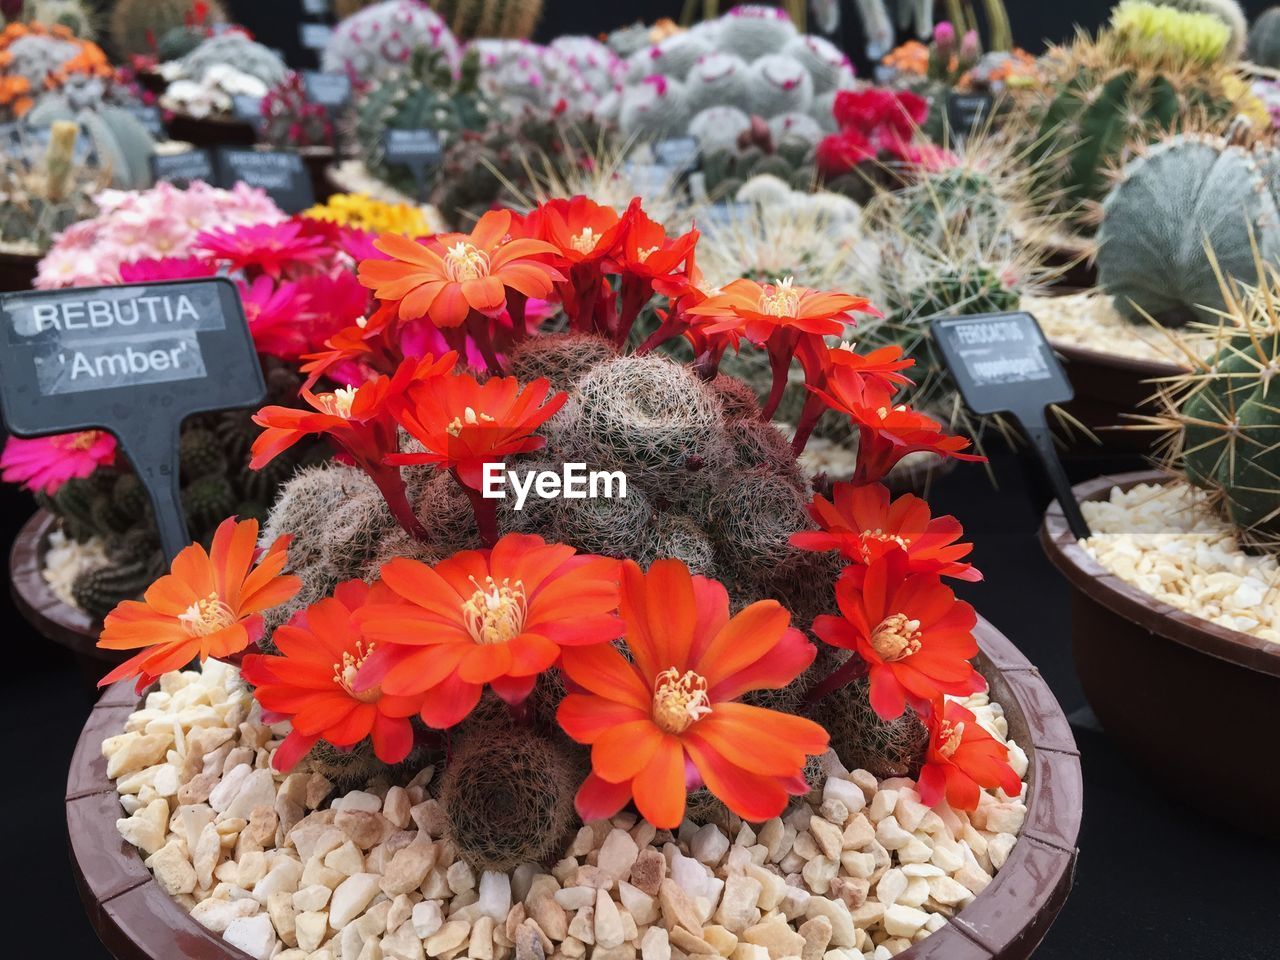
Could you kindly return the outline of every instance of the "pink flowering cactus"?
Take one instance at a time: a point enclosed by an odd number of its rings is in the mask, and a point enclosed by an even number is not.
[[[111,435],[100,431],[85,431],[31,439],[9,437],[0,458],[0,478],[5,482],[21,484],[26,490],[51,496],[69,480],[87,477],[100,466],[114,464],[117,442]]]

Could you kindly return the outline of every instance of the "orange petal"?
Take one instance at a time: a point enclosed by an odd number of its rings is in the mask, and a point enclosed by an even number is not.
[[[687,791],[684,750],[679,739],[665,734],[643,771],[632,782],[632,789],[636,805],[641,814],[658,829],[676,829],[684,818]]]

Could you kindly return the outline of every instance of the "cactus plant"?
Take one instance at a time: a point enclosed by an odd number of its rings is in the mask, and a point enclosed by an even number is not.
[[[1209,321],[1224,305],[1217,270],[1229,277],[1248,276],[1252,271],[1256,247],[1267,260],[1280,254],[1280,205],[1274,178],[1279,158],[1271,148],[1236,146],[1217,136],[1179,134],[1152,147],[1131,162],[1104,202],[1097,257],[1099,283],[1112,295],[1117,310],[1135,320],[1148,315],[1164,326],[1180,326],[1194,319]],[[1212,259],[1206,255],[1206,244],[1212,251]]]
[[[718,42],[720,48],[733,52],[745,60],[751,61],[782,50],[797,36],[797,29],[786,11],[776,7],[748,4],[735,7],[720,19]]]
[[[28,253],[41,253],[49,247],[54,236],[74,223],[93,215],[95,207],[91,197],[111,182],[109,173],[95,166],[75,163],[74,154],[79,131],[76,123],[56,122],[50,125],[48,146],[42,152],[36,143],[25,140],[16,148],[5,149],[0,161],[0,242]]]
[[[1081,35],[1070,47],[1057,49],[1050,54],[1048,98],[1039,108],[1039,131],[1033,157],[1048,161],[1043,168],[1045,186],[1059,192],[1061,207],[1100,200],[1107,190],[1109,167],[1120,164],[1130,146],[1145,144],[1198,118],[1220,123],[1235,114],[1240,93],[1226,57],[1229,28],[1207,14],[1188,13],[1135,0],[1126,0],[1113,12],[1112,25],[1093,40]]]
[[[1261,66],[1274,69],[1280,66],[1280,7],[1272,7],[1265,11],[1255,20],[1248,33],[1247,46],[1247,56],[1250,61]]]
[[[426,129],[436,131],[447,148],[462,131],[482,131],[495,113],[493,103],[477,88],[478,60],[474,53],[469,53],[456,80],[442,54],[437,50],[415,52],[408,70],[372,87],[360,100],[356,109],[356,138],[361,148],[366,166],[376,176],[408,196],[416,194],[418,186],[412,173],[406,166],[386,163],[383,148],[386,132],[395,129],[413,130]]]
[[[78,38],[91,41],[96,39],[98,26],[98,12],[87,0],[26,0],[22,5],[20,15],[12,19],[64,27]]]
[[[200,9],[204,10],[203,21],[210,24],[227,21],[220,0],[156,0],[116,0],[112,7],[109,30],[114,49],[122,56],[146,55],[155,52],[156,45],[172,31],[191,27],[201,18]]]
[[[1240,56],[1245,49],[1248,35],[1248,23],[1244,12],[1237,0],[1156,0],[1157,4],[1188,12],[1205,14],[1215,18],[1228,27],[1230,34],[1227,48],[1232,56]]]
[[[70,81],[88,79],[109,80],[114,74],[102,50],[93,43],[77,38],[68,28],[58,25],[47,27],[38,23],[15,23],[8,24],[0,34],[0,119],[17,119],[23,117],[48,91],[56,91]]]
[[[288,70],[280,56],[269,48],[238,32],[228,32],[209,37],[179,61],[180,68],[176,75],[199,82],[212,68],[228,65],[232,66],[239,72],[256,78],[268,87],[280,84],[286,77]]]
[[[90,105],[78,105],[67,92],[46,96],[26,117],[27,125],[39,129],[61,121],[75,121],[93,145],[98,165],[110,173],[112,186],[121,189],[143,189],[151,184],[150,159],[155,152],[154,140],[141,122],[126,109],[100,102]]]
[[[278,147],[295,149],[309,147],[333,147],[335,140],[334,125],[326,109],[308,99],[306,88],[299,74],[290,72],[285,79],[270,90],[262,103],[263,122],[259,131],[262,141]]]
[[[437,0],[430,0],[431,7],[441,16],[455,36],[463,40],[476,37],[528,38],[534,30],[541,16],[543,5],[542,0]]]
[[[405,68],[419,51],[435,52],[449,69],[456,69],[461,57],[459,45],[441,17],[418,0],[387,0],[370,6],[341,22],[333,32],[321,58],[323,69],[329,72],[346,72],[361,83],[380,81]]]

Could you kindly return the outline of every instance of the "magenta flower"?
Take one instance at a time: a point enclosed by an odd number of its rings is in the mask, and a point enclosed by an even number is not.
[[[67,480],[87,477],[100,466],[114,464],[117,444],[114,437],[100,430],[29,439],[10,437],[0,455],[0,480],[20,484],[26,489],[52,496]]]
[[[296,219],[277,223],[262,223],[239,227],[232,230],[212,230],[200,235],[197,242],[204,250],[224,262],[230,271],[261,272],[277,280],[290,267],[309,267],[331,256],[330,248],[323,237],[304,232],[306,225]]]

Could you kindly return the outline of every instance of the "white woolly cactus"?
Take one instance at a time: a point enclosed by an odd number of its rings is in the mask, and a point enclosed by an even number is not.
[[[572,69],[576,71],[591,90],[599,97],[609,93],[621,80],[625,71],[625,65],[621,58],[603,43],[589,36],[562,36],[553,40],[546,49],[549,54],[560,58]]]
[[[811,75],[799,62],[781,54],[772,54],[756,60],[752,65],[747,84],[749,100],[753,108],[753,112],[765,117],[772,117],[780,113],[805,111],[811,106],[813,95],[813,81]]]
[[[701,149],[707,152],[714,152],[718,150],[736,150],[739,136],[751,128],[751,118],[742,110],[733,106],[722,105],[709,107],[697,113],[689,122],[688,133],[698,141]]]
[[[732,8],[721,20],[719,42],[722,49],[730,50],[749,61],[783,49],[798,33],[787,12],[778,7],[758,5],[743,5]]]
[[[696,113],[712,106],[721,105],[744,108],[748,105],[748,80],[749,66],[740,58],[730,53],[714,52],[702,57],[689,72],[686,82],[686,100],[691,112]]]
[[[713,52],[713,47],[708,42],[689,32],[673,34],[648,50],[648,73],[657,73],[683,80],[699,60]],[[642,57],[637,62],[637,67],[643,69],[645,65]]]
[[[801,63],[812,76],[815,93],[824,93],[841,88],[853,79],[853,68],[849,57],[829,41],[822,37],[813,35],[796,35],[781,52]]]
[[[775,144],[791,141],[797,141],[811,146],[817,144],[824,136],[826,132],[818,121],[807,113],[799,112],[788,112],[772,117],[768,123],[771,136]]]
[[[269,48],[240,33],[230,32],[210,37],[173,65],[173,71],[179,78],[202,82],[209,70],[232,65],[238,72],[257,78],[270,89],[285,80],[288,69],[281,57]]]
[[[414,52],[422,48],[438,51],[452,67],[457,67],[461,56],[458,42],[443,20],[425,4],[411,0],[388,0],[365,9],[342,21],[333,32],[322,56],[322,68],[329,72],[346,72],[364,81],[383,78],[407,66]]]
[[[638,85],[627,88],[622,97],[619,113],[619,127],[624,137],[642,137],[655,138],[686,130],[690,117],[683,84],[674,79],[656,75]]]

